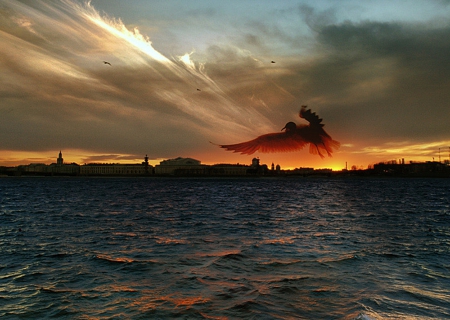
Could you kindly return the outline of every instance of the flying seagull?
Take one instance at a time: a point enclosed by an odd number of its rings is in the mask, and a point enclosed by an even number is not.
[[[300,150],[309,143],[309,152],[312,154],[317,154],[324,159],[323,151],[327,153],[330,158],[334,148],[338,149],[341,144],[337,141],[333,140],[323,129],[322,119],[305,106],[302,106],[298,115],[309,122],[309,125],[297,125],[293,122],[288,122],[282,130],[286,132],[264,134],[252,140],[240,143],[227,145],[218,145],[226,150],[250,155],[257,151],[264,153],[289,152]]]
[[[111,63],[107,61],[103,61],[103,63],[111,66]]]

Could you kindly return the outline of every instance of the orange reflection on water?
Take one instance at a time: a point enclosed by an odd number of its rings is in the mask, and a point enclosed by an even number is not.
[[[130,303],[130,306],[138,308],[140,312],[144,312],[149,310],[153,310],[159,307],[168,302],[172,304],[176,307],[183,307],[187,309],[196,304],[209,303],[210,299],[199,296],[188,297],[166,296],[157,296],[155,291],[147,290],[143,290],[142,293],[145,294],[144,296],[139,298]],[[211,319],[216,319],[215,317]]]
[[[262,244],[290,244],[294,243],[294,241],[292,237],[283,237],[285,238],[267,239],[262,241]]]
[[[347,254],[343,254],[336,257],[330,256],[317,259],[318,262],[323,263],[337,262],[341,261],[350,260],[355,258],[355,254],[351,253]]]
[[[318,293],[325,292],[323,293],[330,292],[335,292],[336,290],[336,288],[331,286],[322,286],[324,287],[317,288],[311,291]]]
[[[188,244],[188,241],[181,239],[175,239],[164,237],[158,237],[156,242],[159,244]]]
[[[228,320],[228,317],[222,316],[213,316],[200,312],[200,313],[203,317],[207,319],[220,320]]]
[[[133,232],[113,232],[112,234],[116,236],[120,236],[135,237],[137,236],[137,234]]]
[[[156,290],[145,289],[143,290],[139,290],[139,292],[143,295],[140,297],[132,300],[127,307],[136,308],[142,313],[153,310],[157,309],[157,308],[162,306],[166,301],[161,298]]]
[[[130,263],[134,261],[134,260],[129,258],[123,257],[112,257],[107,255],[101,254],[95,256],[99,259],[106,260],[112,262],[126,263]]]
[[[112,284],[109,286],[109,290],[113,292],[138,292],[138,290],[127,286],[121,285]]]
[[[173,298],[169,296],[166,297],[166,301],[168,301],[176,305],[176,307],[181,306],[191,306],[195,304],[201,303],[205,303],[210,301],[209,299],[201,297],[185,297]]]

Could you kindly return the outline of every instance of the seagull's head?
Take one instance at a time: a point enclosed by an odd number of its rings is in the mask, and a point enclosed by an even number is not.
[[[286,130],[286,133],[290,133],[295,132],[295,131],[297,127],[295,123],[293,122],[288,122],[285,126],[285,127],[281,129],[281,131]]]

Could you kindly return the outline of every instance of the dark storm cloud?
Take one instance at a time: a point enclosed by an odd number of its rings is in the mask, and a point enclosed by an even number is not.
[[[307,104],[319,113],[327,126],[344,145],[354,145],[354,152],[361,152],[372,145],[376,149],[388,148],[391,143],[402,143],[416,147],[421,143],[435,146],[449,141],[448,130],[450,88],[450,19],[441,17],[432,21],[410,22],[395,21],[381,22],[367,20],[359,22],[338,22],[337,10],[332,8],[321,10],[303,5],[298,10],[299,16],[309,27],[311,38],[307,38],[305,30],[298,30],[298,34],[275,26],[272,21],[259,21],[247,24],[250,28],[239,43],[253,50],[259,49],[264,55],[271,51],[267,44],[273,39],[274,47],[284,41],[288,54],[278,58],[277,64],[272,69],[267,67],[243,68],[239,70],[254,81],[241,81],[231,94],[247,104],[255,101],[254,97],[269,105],[274,122],[280,122],[289,115],[294,115],[300,104]],[[294,11],[285,11],[278,14],[288,20]],[[292,53],[293,48],[302,48],[296,53]]]
[[[450,116],[448,105],[450,98],[450,76],[450,29],[448,25],[438,26],[418,24],[384,23],[375,22],[349,23],[325,25],[316,31],[315,58],[289,66],[294,72],[278,79],[286,89],[307,103],[326,111],[328,118],[332,119],[341,136],[350,141],[360,139],[384,141],[413,139],[428,140],[448,138],[447,120]]]

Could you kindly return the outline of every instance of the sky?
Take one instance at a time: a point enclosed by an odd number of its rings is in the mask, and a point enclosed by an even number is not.
[[[153,166],[166,158],[187,157],[199,160],[204,164],[231,163],[249,164],[257,156],[264,165],[279,164],[282,169],[305,167],[341,169],[346,167],[365,168],[378,162],[404,159],[408,161],[450,160],[450,0],[388,0],[372,1],[350,0],[279,1],[141,0],[61,0],[0,0],[0,165],[7,166],[34,163],[54,163],[61,149],[65,163],[141,163],[146,154]],[[290,153],[259,153],[243,155],[219,148],[216,144],[233,144],[253,139],[262,134],[280,131],[288,121],[308,124],[297,116],[302,105],[306,105],[323,118],[324,130],[342,145],[330,158],[309,154],[309,148]]]

